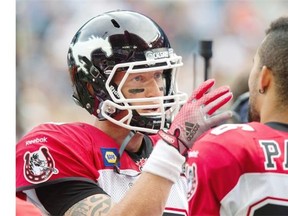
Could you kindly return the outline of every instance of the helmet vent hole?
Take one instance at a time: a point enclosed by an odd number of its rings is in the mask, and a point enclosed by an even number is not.
[[[114,26],[114,27],[119,28],[120,28],[120,26],[117,22],[117,20],[116,22],[113,18],[111,21]]]

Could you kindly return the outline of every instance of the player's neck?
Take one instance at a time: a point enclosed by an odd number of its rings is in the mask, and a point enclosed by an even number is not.
[[[270,109],[266,109],[261,116],[261,123],[272,122],[278,122],[288,124],[288,108],[286,107],[281,107],[277,106],[277,108],[273,109],[273,107],[270,107]]]
[[[119,126],[109,121],[99,121],[98,118],[95,122],[94,126],[96,127],[108,135],[113,139],[119,144],[119,147],[123,142],[125,138],[126,138],[130,131],[127,129]],[[137,152],[141,146],[141,145],[143,138],[143,134],[139,133],[136,133],[130,141],[125,149],[131,152]]]
[[[134,152],[134,153],[139,151],[140,147],[141,147],[142,141],[144,137],[145,136],[141,133],[137,132],[132,138],[129,142],[126,148],[126,150],[130,152]]]

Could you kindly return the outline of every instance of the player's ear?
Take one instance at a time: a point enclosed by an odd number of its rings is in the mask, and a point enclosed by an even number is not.
[[[92,85],[89,83],[87,83],[87,88],[90,94],[93,95],[94,95],[94,91]]]
[[[260,88],[266,91],[267,91],[267,90],[271,84],[271,82],[273,78],[272,70],[267,67],[268,66],[263,66],[261,71],[259,75],[259,80]]]

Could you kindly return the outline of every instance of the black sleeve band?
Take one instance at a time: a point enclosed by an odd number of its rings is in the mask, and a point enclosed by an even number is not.
[[[47,211],[52,215],[58,216],[60,215],[64,215],[65,212],[76,203],[84,199],[85,198],[95,194],[107,194],[104,190],[95,184],[90,182],[80,181],[67,181],[63,182],[52,184],[40,187],[35,189],[38,198]]]

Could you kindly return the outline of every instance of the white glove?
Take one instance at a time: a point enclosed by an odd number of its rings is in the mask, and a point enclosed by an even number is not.
[[[218,113],[213,116],[212,115],[216,111],[232,99],[233,95],[228,86],[223,86],[209,92],[209,91],[215,83],[215,79],[209,79],[201,84],[196,90],[194,90],[191,96],[183,106],[175,117],[168,131],[166,132],[163,130],[159,130],[158,135],[165,141],[169,144],[173,146],[183,155],[185,155],[188,149],[192,147],[196,139],[209,129],[220,124],[229,119],[232,115],[232,111],[226,111]]]

